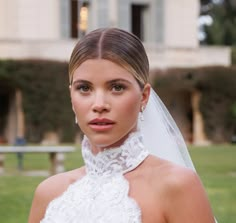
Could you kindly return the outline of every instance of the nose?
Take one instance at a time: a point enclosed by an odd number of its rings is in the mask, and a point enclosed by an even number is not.
[[[110,105],[106,96],[105,93],[101,92],[97,92],[94,96],[94,101],[92,107],[93,112],[102,113],[102,112],[106,112],[110,110]]]

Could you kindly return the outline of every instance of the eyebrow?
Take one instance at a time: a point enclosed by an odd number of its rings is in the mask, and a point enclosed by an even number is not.
[[[90,84],[91,86],[92,83],[86,80],[79,79],[74,81],[73,80],[72,85],[73,85],[77,83],[83,83]]]
[[[107,81],[106,85],[107,84],[113,84],[119,82],[123,82],[130,85],[133,84],[131,82],[125,79],[114,79]],[[89,81],[81,79],[80,79],[73,81],[72,85],[76,84],[77,83],[84,83],[92,85],[93,84]]]
[[[125,79],[115,79],[108,81],[108,84],[111,84],[119,82],[123,82],[129,84],[133,84],[131,82]]]

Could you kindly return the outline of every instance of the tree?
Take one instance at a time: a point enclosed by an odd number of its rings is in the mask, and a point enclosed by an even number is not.
[[[236,0],[201,0],[201,13],[200,11],[201,16],[205,16],[207,15],[211,17],[213,22],[209,25],[210,24],[203,25],[203,29],[205,33],[205,37],[201,42],[202,44],[217,45],[227,45],[229,46],[236,45],[236,28],[235,30],[236,24]]]

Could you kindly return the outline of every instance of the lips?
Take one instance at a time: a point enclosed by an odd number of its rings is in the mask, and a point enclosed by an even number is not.
[[[114,124],[115,122],[111,120],[107,119],[103,119],[105,118],[101,119],[95,119],[89,122],[89,124],[100,125]]]
[[[94,119],[89,122],[89,126],[92,127],[90,128],[96,131],[101,131],[110,130],[113,126],[115,123],[115,122],[109,119],[105,119],[105,118],[100,119],[96,118],[98,119]]]

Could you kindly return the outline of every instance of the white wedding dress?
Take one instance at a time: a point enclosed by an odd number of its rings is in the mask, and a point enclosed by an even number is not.
[[[149,153],[143,145],[143,140],[140,132],[135,132],[129,136],[122,146],[115,148],[107,149],[95,155],[91,152],[90,144],[87,138],[85,137],[82,143],[82,153],[86,168],[86,175],[81,179],[70,185],[66,191],[62,195],[51,202],[48,207],[44,218],[40,223],[141,223],[141,211],[135,200],[128,196],[129,192],[129,183],[123,175],[128,172],[134,169],[143,162]]]

